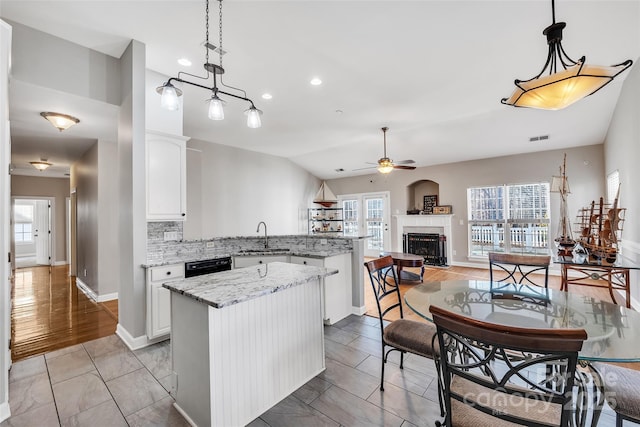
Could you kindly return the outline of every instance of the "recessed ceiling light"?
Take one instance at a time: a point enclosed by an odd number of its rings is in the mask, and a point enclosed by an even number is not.
[[[191,66],[192,64],[192,63],[189,59],[185,58],[180,58],[178,61],[179,64],[183,66]]]
[[[263,95],[262,93],[262,98],[266,100],[272,99],[272,95],[269,93],[264,93]]]
[[[310,82],[310,84],[315,86],[320,85],[322,84],[322,80],[316,77],[317,78],[313,78]]]

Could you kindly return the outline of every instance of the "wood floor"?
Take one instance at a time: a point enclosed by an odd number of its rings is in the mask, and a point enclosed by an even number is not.
[[[117,300],[101,303],[94,302],[76,287],[75,277],[68,277],[68,266],[16,268],[14,282],[12,286],[11,335],[12,358],[14,362],[24,358],[114,334],[117,324]]]

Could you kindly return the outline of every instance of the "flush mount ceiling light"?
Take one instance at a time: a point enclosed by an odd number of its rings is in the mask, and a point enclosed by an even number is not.
[[[80,120],[72,116],[64,114],[51,112],[42,112],[39,114],[51,123],[61,132],[80,122]]]
[[[34,161],[29,163],[35,168],[41,172],[52,166],[52,164],[47,162],[47,158],[41,158],[41,160],[39,161]]]
[[[178,97],[182,95],[182,91],[171,83],[177,82],[194,86],[211,91],[211,97],[209,101],[208,117],[212,120],[224,120],[224,108],[225,101],[221,99],[218,94],[246,101],[251,105],[245,112],[247,116],[247,126],[251,128],[257,128],[261,127],[261,121],[260,116],[263,112],[256,108],[252,100],[248,98],[244,90],[229,86],[224,84],[222,80],[222,75],[225,71],[222,65],[222,57],[224,53],[222,46],[222,0],[218,0],[219,4],[219,46],[217,47],[209,43],[209,0],[206,0],[206,7],[205,18],[206,28],[205,51],[206,51],[204,67],[206,71],[206,76],[197,76],[184,72],[179,72],[177,77],[172,77],[165,83],[155,90],[161,95],[161,105],[168,110],[178,110],[179,106]],[[211,87],[183,79],[181,75],[187,75],[191,77],[207,81],[212,78],[213,82],[213,86]],[[219,64],[214,64],[209,62],[209,49],[219,52]],[[220,85],[236,92],[236,93],[220,90],[218,86],[218,74]]]
[[[577,61],[570,58],[562,47],[562,31],[567,26],[565,22],[555,22],[555,1],[552,0],[552,24],[543,30],[543,35],[547,36],[548,54],[543,70],[536,76],[526,81],[515,80],[516,88],[510,98],[504,98],[500,101],[506,105],[552,110],[558,110],[566,107],[581,99],[594,93],[609,83],[618,75],[632,65],[632,60],[627,60],[617,65],[607,66],[589,65],[585,64],[585,55]]]

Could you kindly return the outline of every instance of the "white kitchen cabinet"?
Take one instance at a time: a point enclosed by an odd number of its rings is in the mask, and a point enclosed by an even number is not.
[[[146,191],[147,221],[182,221],[186,219],[186,141],[190,138],[147,130],[146,137]]]
[[[147,304],[146,325],[147,337],[151,340],[170,334],[171,328],[170,291],[162,286],[161,284],[171,280],[184,278],[184,263],[147,268],[147,273],[146,306]]]
[[[299,264],[329,268],[334,268],[338,270],[338,274],[325,277],[324,280],[323,291],[324,322],[329,325],[334,324],[351,314],[352,310],[352,278],[351,253],[323,258],[317,258],[298,256],[290,256],[290,263]]]
[[[289,255],[259,255],[257,256],[237,256],[233,258],[234,268],[239,268],[271,263],[272,262],[289,262]]]

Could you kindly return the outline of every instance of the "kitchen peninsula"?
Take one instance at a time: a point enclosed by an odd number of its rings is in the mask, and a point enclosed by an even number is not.
[[[171,341],[173,372],[172,384],[176,407],[197,426],[244,426],[324,370],[322,283],[324,277],[337,274],[338,270],[279,262],[253,266],[168,282],[162,285],[171,291]]]

